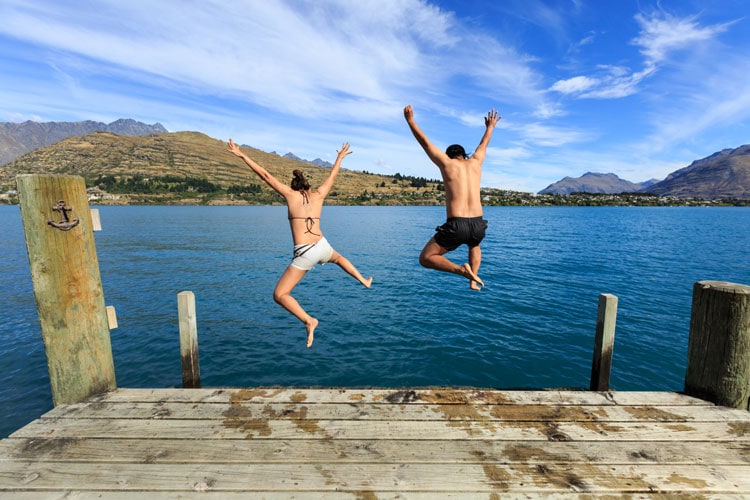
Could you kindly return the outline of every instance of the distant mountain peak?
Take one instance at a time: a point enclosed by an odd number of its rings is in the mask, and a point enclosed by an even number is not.
[[[329,168],[333,166],[330,162],[325,161],[319,158],[311,161],[306,159],[301,158],[293,153],[289,152],[282,157],[294,160],[313,164],[317,166],[325,167]]]
[[[734,149],[728,148],[693,162],[686,167],[671,173],[662,181],[648,187],[648,192],[659,195],[687,198],[715,199],[726,198],[750,199],[750,145],[744,145]]]
[[[50,145],[70,137],[82,136],[97,131],[109,132],[121,135],[137,136],[168,132],[166,128],[158,122],[150,125],[131,119],[119,119],[108,124],[89,120],[76,122],[42,122],[26,121],[21,123],[5,122],[0,122],[0,165],[7,164],[22,155],[38,148]]]
[[[289,152],[282,156],[285,158],[294,160],[299,161],[307,161],[303,159],[290,152]]]
[[[647,193],[662,196],[670,196],[683,198],[716,199],[734,198],[739,199],[750,199],[750,145],[744,145],[737,148],[727,148],[695,161],[688,166],[671,173],[663,180],[652,179],[641,183],[634,183],[621,179],[617,175],[588,172],[578,178],[566,177],[542,190],[538,194],[569,194],[579,192],[585,192],[595,194],[615,194],[633,192]]]
[[[606,194],[615,194],[625,192],[639,191],[642,186],[620,178],[615,174],[611,173],[604,173],[588,172],[577,178],[567,177],[550,185],[538,193],[540,194],[569,194],[577,192],[597,193]]]

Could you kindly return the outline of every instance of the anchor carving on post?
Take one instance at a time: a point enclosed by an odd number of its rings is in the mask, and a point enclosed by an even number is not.
[[[50,219],[49,219],[47,224],[64,231],[67,231],[78,225],[80,221],[78,218],[70,218],[69,214],[73,209],[72,207],[68,206],[64,200],[59,200],[53,208],[52,206],[52,210],[61,214],[62,218],[58,223]]]

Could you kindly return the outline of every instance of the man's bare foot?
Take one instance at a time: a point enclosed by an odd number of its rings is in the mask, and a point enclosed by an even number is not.
[[[470,283],[469,288],[476,291],[481,290],[481,288],[477,282],[473,280],[471,280]]]
[[[474,282],[483,288],[484,284],[483,281],[474,273],[469,263],[464,263],[461,267],[460,265],[461,274],[472,282],[470,286],[474,284]],[[477,290],[480,288],[476,288]]]
[[[313,343],[314,337],[314,331],[320,322],[317,319],[310,317],[309,321],[305,323],[306,328],[307,332],[307,343],[306,345],[309,349]]]
[[[361,283],[367,288],[370,288],[372,283],[373,279],[374,278],[370,277],[366,279]]]

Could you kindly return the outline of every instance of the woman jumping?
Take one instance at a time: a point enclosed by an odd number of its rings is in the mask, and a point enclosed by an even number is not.
[[[349,143],[344,143],[341,149],[337,151],[337,157],[328,177],[314,192],[300,170],[293,170],[294,178],[291,182],[291,186],[287,186],[276,179],[268,171],[244,154],[231,138],[228,140],[229,151],[240,158],[267,184],[285,198],[288,209],[288,216],[294,244],[293,259],[279,280],[274,290],[273,297],[275,301],[304,323],[307,333],[307,348],[311,347],[314,339],[314,331],[318,325],[319,321],[307,313],[291,295],[292,291],[308,271],[316,265],[331,262],[336,264],[367,288],[371,287],[372,277],[365,279],[351,262],[332,248],[322,233],[320,226],[320,218],[324,200],[332,188],[343,158],[351,153]]]

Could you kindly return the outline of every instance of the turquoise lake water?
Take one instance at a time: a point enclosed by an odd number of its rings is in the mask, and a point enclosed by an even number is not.
[[[322,228],[330,243],[375,282],[367,291],[334,264],[314,268],[294,291],[295,298],[320,321],[313,349],[306,349],[303,325],[272,301],[272,289],[291,258],[292,244],[284,207],[99,207],[104,231],[95,233],[106,304],[116,307],[119,328],[110,332],[119,387],[169,387],[181,385],[177,293],[188,289],[196,294],[201,376],[204,386],[470,386],[500,388],[588,388],[599,293],[612,293],[619,298],[611,387],[617,390],[683,390],[693,282],[706,279],[750,284],[750,208],[518,207],[489,207],[484,214],[489,223],[480,275],[487,287],[474,293],[462,278],[421,268],[417,261],[419,251],[445,217],[443,207],[324,207]],[[1,206],[0,211],[0,277],[0,367],[4,376],[0,389],[0,436],[5,436],[52,408],[48,376],[18,206]],[[457,263],[466,262],[466,246],[448,255]]]

